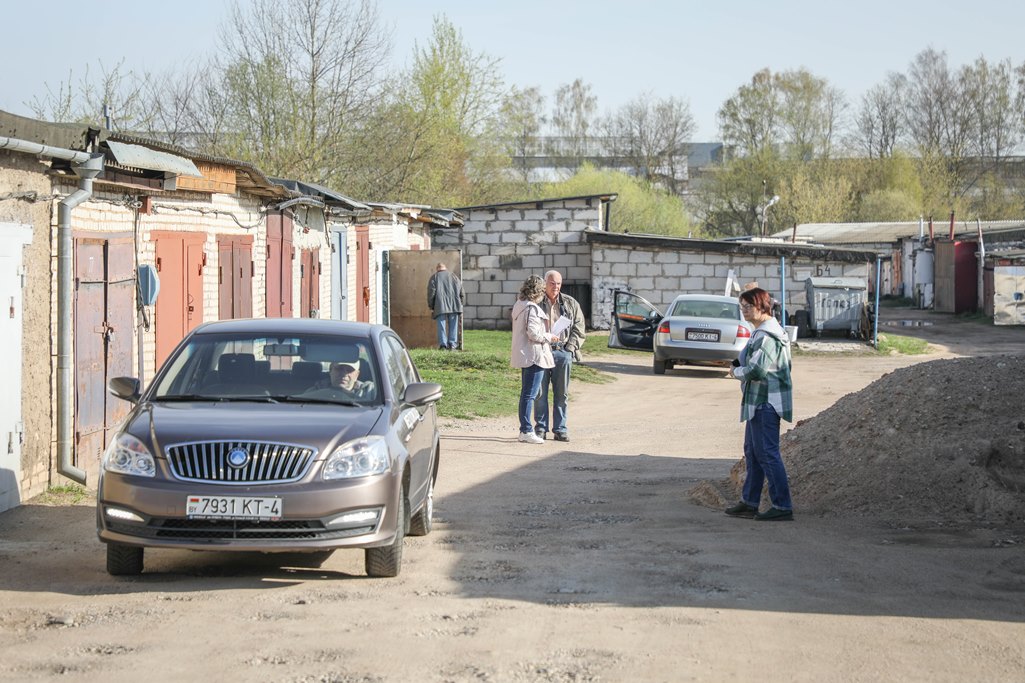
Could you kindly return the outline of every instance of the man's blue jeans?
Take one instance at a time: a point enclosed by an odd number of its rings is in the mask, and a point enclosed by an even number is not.
[[[554,368],[545,370],[541,382],[540,395],[534,407],[535,413],[536,431],[548,432],[550,423],[552,432],[567,434],[567,412],[568,392],[573,356],[571,352],[563,350],[554,350],[553,355],[555,362]],[[549,402],[548,395],[550,385],[553,396],[552,401],[553,405],[551,416],[552,420],[549,424]]]
[[[746,467],[746,476],[742,492],[742,501],[755,508],[759,506],[763,485],[767,479],[772,507],[783,510],[792,510],[791,496],[787,476],[779,448],[780,419],[774,408],[767,403],[757,406],[753,416],[746,422],[744,448]]]
[[[443,348],[454,349],[458,348],[458,313],[447,313],[445,314],[439,314],[436,319],[438,344],[439,348]]]
[[[529,433],[531,429],[531,420],[537,395],[541,386],[541,381],[545,370],[536,364],[529,367],[521,369],[521,389],[518,412],[520,425],[520,433]]]

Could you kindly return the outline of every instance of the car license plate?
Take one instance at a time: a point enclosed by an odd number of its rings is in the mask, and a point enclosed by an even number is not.
[[[686,339],[689,341],[718,342],[720,337],[719,331],[715,330],[694,330],[688,329],[686,332]]]
[[[205,496],[192,495],[187,496],[186,513],[190,519],[224,519],[247,520],[279,520],[282,514],[282,502],[280,498],[247,497],[233,496]]]

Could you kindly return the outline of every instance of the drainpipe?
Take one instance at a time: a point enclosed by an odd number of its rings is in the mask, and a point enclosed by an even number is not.
[[[985,249],[983,233],[981,226],[981,222],[977,217],[978,251],[977,299],[978,313],[985,313],[985,279],[984,275],[985,267]]]
[[[72,324],[73,298],[73,247],[71,235],[71,210],[91,196],[94,178],[102,171],[104,158],[102,154],[96,154],[55,147],[7,137],[0,137],[0,148],[41,156],[71,161],[73,170],[79,177],[79,188],[59,203],[58,214],[57,326],[58,330],[57,421],[58,473],[82,485],[86,485],[86,472],[72,464],[73,400],[74,382],[71,358],[73,334]]]
[[[93,180],[103,169],[103,154],[95,154],[83,163],[74,165],[73,170],[79,177],[79,189],[58,203],[58,269],[57,274],[58,288],[58,404],[57,408],[58,472],[82,485],[86,485],[86,472],[72,464],[73,457],[73,420],[72,401],[74,393],[74,381],[72,363],[73,321],[73,246],[71,230],[71,211],[92,195]]]

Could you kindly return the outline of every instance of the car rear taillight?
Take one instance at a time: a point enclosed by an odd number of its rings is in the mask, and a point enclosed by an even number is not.
[[[670,324],[668,320],[663,320],[659,326],[657,331],[658,333],[669,334],[670,332]]]
[[[738,326],[737,334],[737,338],[748,338],[751,336],[751,332],[747,328],[743,326]]]

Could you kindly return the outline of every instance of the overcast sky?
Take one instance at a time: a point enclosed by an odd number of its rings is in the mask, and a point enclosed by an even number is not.
[[[950,66],[958,67],[982,56],[992,62],[1009,59],[1016,65],[1025,62],[1025,4],[1006,0],[945,1],[861,0],[856,3],[828,3],[821,0],[780,0],[770,3],[745,0],[666,0],[658,2],[598,0],[379,0],[380,16],[394,31],[393,59],[397,68],[408,64],[414,41],[428,41],[434,14],[444,14],[461,32],[472,49],[499,58],[506,82],[522,87],[539,86],[551,103],[556,88],[579,78],[591,85],[602,114],[644,93],[685,99],[698,125],[696,141],[717,140],[716,112],[724,101],[762,67],[780,71],[804,67],[843,91],[854,107],[867,89],[881,82],[889,72],[904,72],[915,55],[929,47],[946,52]],[[27,102],[46,94],[46,85],[56,88],[73,70],[76,79],[102,64],[109,68],[124,60],[125,69],[162,73],[180,63],[203,57],[213,49],[219,25],[228,13],[223,0],[177,0],[171,3],[142,0],[49,0],[45,14],[38,3],[2,0],[5,31],[0,46],[0,109],[31,116]]]

